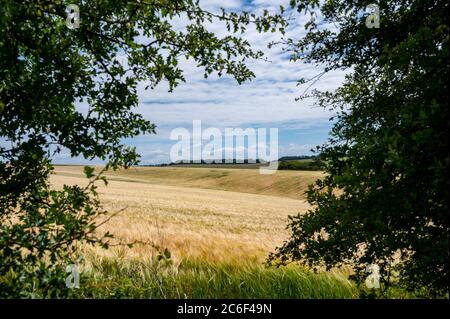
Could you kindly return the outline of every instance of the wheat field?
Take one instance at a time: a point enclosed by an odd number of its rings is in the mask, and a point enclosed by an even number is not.
[[[305,189],[304,185],[321,174],[316,172],[279,172],[273,175],[259,175],[257,170],[190,168],[131,168],[133,169],[106,173],[109,181],[108,187],[98,182],[100,197],[105,209],[111,213],[120,212],[102,227],[102,231],[109,231],[124,242],[141,241],[151,241],[168,248],[177,256],[193,256],[216,260],[238,258],[263,257],[286,239],[288,234],[285,229],[288,215],[302,213],[308,209],[308,205],[304,199],[292,199],[294,192],[302,193]],[[72,166],[58,166],[51,180],[55,187],[60,187],[64,184],[74,184],[85,185],[88,181],[83,176],[82,167]],[[132,257],[145,255],[148,247],[137,245],[127,253]],[[298,183],[286,197],[280,196],[283,186]],[[243,184],[249,185],[247,192],[242,192]],[[255,194],[255,189],[263,188],[262,194]],[[239,191],[219,190],[220,186],[224,189],[235,189]]]
[[[319,172],[282,171],[272,175],[260,175],[256,169],[235,169],[168,167],[141,167],[105,173],[110,184],[98,183],[98,192],[104,208],[113,218],[99,228],[99,232],[110,232],[115,235],[114,243],[142,242],[151,244],[137,244],[130,248],[124,245],[115,246],[106,250],[98,247],[83,247],[82,251],[85,258],[84,271],[88,275],[80,290],[76,292],[75,298],[352,298],[358,295],[355,286],[347,280],[348,271],[337,270],[317,274],[301,267],[266,268],[263,264],[269,254],[289,236],[286,227],[289,215],[305,213],[309,207],[303,196],[308,185],[323,174]],[[65,184],[82,186],[88,184],[81,166],[56,166],[51,182],[54,188],[59,189]],[[163,263],[157,258],[162,249],[170,251],[170,260]]]

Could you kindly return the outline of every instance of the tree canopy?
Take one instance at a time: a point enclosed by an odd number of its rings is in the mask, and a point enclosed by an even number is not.
[[[311,20],[306,26],[307,35],[298,41],[286,41],[294,59],[322,65],[326,71],[344,69],[349,71],[344,84],[334,91],[313,91],[304,96],[315,97],[318,105],[334,109],[337,115],[330,139],[319,150],[328,175],[310,187],[307,195],[312,207],[306,214],[291,216],[288,227],[291,233],[291,238],[271,256],[270,260],[283,262],[297,261],[314,266],[324,265],[328,268],[348,264],[354,268],[356,279],[361,283],[368,275],[368,266],[373,263],[380,267],[382,293],[393,284],[401,285],[420,295],[433,296],[448,294],[449,283],[448,136],[448,72],[449,68],[448,41],[448,1],[434,0],[379,1],[380,28],[368,28],[365,22],[367,1],[313,1],[293,0],[292,4],[302,13],[311,13]]]
[[[75,262],[77,244],[86,242],[107,247],[110,234],[98,237],[96,232],[98,217],[104,214],[97,197],[95,182],[101,177],[88,167],[84,170],[90,181],[87,187],[66,186],[61,190],[53,190],[48,183],[52,170],[51,159],[63,150],[68,150],[70,156],[105,160],[107,168],[127,167],[138,162],[138,155],[134,149],[125,145],[122,140],[136,135],[155,132],[155,126],[135,111],[138,104],[137,85],[145,81],[151,89],[164,80],[173,89],[185,79],[179,61],[187,57],[204,69],[205,78],[214,73],[220,75],[227,74],[240,83],[254,76],[244,60],[262,58],[262,52],[254,51],[240,35],[252,24],[261,32],[284,29],[286,23],[280,15],[271,15],[265,11],[260,17],[246,12],[207,12],[194,0],[159,0],[117,1],[113,0],[69,1],[44,0],[30,1],[0,0],[0,7],[0,279],[0,296],[59,296],[64,294],[64,266]],[[69,3],[78,5],[80,18],[79,25],[68,24],[68,7]],[[223,23],[228,33],[221,37],[209,30],[214,23]],[[188,23],[180,29],[176,24],[176,19],[182,16]]]

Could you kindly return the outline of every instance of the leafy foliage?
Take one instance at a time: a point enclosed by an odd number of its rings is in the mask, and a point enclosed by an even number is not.
[[[301,12],[311,12],[311,20],[307,25],[307,35],[299,41],[288,40],[294,59],[324,65],[325,70],[350,69],[344,84],[334,92],[315,91],[304,96],[316,97],[319,105],[335,109],[338,115],[329,140],[319,151],[326,166],[327,176],[313,184],[306,195],[313,208],[304,215],[291,216],[288,227],[292,237],[269,258],[285,263],[294,260],[316,266],[325,265],[329,268],[346,264],[354,265],[356,279],[361,283],[368,274],[364,272],[369,264],[376,264],[380,267],[382,286],[381,292],[394,283],[404,286],[419,295],[433,296],[448,295],[449,282],[448,141],[448,71],[449,67],[448,44],[448,1],[433,0],[378,1],[380,12],[380,28],[367,28],[365,24],[367,1],[290,1]]]
[[[0,180],[0,296],[32,296],[51,297],[67,295],[67,289],[61,289],[65,264],[77,262],[77,245],[84,243],[107,246],[109,234],[99,238],[95,236],[96,220],[104,213],[97,198],[94,182],[104,177],[94,174],[93,168],[86,168],[85,172],[90,181],[87,187],[66,186],[61,190],[52,190],[48,180],[52,171],[51,158],[64,150],[72,156],[80,156],[87,159],[97,158],[108,162],[107,168],[127,167],[138,162],[138,155],[134,149],[126,146],[122,140],[141,134],[155,133],[155,126],[133,111],[138,104],[137,85],[144,80],[152,88],[164,80],[172,91],[185,78],[178,61],[184,57],[194,60],[204,70],[205,78],[213,73],[230,75],[240,83],[254,76],[245,64],[245,60],[262,58],[262,53],[251,49],[248,43],[239,36],[252,23],[260,31],[270,31],[275,28],[284,29],[286,23],[280,15],[269,15],[266,11],[261,17],[246,13],[212,13],[204,10],[194,0],[151,0],[129,1],[101,0],[71,2],[79,5],[81,22],[79,28],[67,28],[66,23],[68,2],[47,0],[28,1],[0,0],[0,7]],[[210,31],[208,26],[218,21],[230,30],[226,36],[220,37]],[[185,16],[189,22],[182,30],[175,28],[176,19]]]

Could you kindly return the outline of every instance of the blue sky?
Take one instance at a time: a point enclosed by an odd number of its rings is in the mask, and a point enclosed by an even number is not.
[[[141,136],[124,141],[129,145],[136,146],[141,156],[142,164],[155,164],[169,162],[170,149],[176,142],[169,139],[170,133],[174,128],[184,127],[192,131],[192,120],[201,120],[203,128],[216,127],[223,131],[227,127],[238,127],[243,128],[252,127],[279,128],[279,156],[310,154],[310,149],[326,141],[331,125],[329,118],[333,115],[330,111],[315,107],[312,100],[295,101],[306,88],[297,86],[297,82],[301,77],[310,78],[321,72],[321,67],[289,61],[289,57],[279,46],[268,50],[266,46],[269,42],[280,39],[280,33],[260,34],[250,27],[243,36],[257,49],[267,52],[266,58],[269,62],[260,60],[252,61],[248,64],[257,77],[239,86],[231,77],[225,76],[221,78],[214,76],[204,79],[202,70],[197,68],[193,61],[180,61],[187,83],[182,83],[170,94],[167,85],[163,83],[153,90],[145,90],[146,83],[141,83],[138,90],[140,103],[137,111],[157,126],[157,134]],[[287,6],[289,1],[249,0],[230,0],[224,1],[204,0],[200,2],[207,10],[216,11],[221,7],[233,11],[246,10],[258,13],[265,9],[276,11],[280,4]],[[334,72],[324,76],[314,86],[319,89],[333,89],[343,81],[344,72]],[[287,31],[286,37],[299,38],[304,34],[304,24],[307,18],[293,12],[293,19]],[[72,158],[64,152],[54,159],[54,163],[87,163],[79,158]],[[223,25],[211,23],[209,30],[225,36]],[[182,17],[172,22],[176,29],[183,29],[185,22]]]

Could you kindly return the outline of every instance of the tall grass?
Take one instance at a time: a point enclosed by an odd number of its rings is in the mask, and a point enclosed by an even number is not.
[[[312,272],[296,266],[280,268],[267,268],[260,264],[256,264],[252,261],[232,262],[217,262],[207,261],[197,258],[184,259],[175,265],[169,260],[163,259],[159,261],[155,259],[145,262],[141,260],[131,261],[108,257],[102,257],[92,260],[81,282],[81,287],[74,296],[78,298],[354,298],[359,296],[355,286],[339,274],[321,273],[316,274]]]

